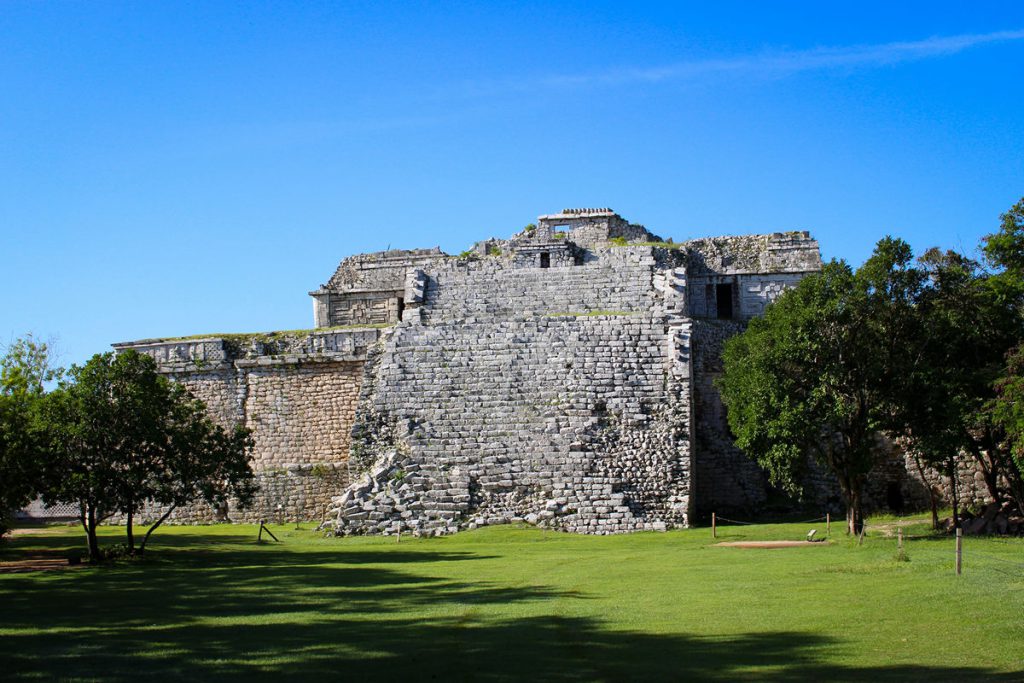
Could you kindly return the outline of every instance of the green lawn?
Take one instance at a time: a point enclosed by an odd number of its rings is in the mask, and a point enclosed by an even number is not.
[[[953,541],[948,538],[914,538],[906,543],[910,562],[895,561],[895,540],[877,528],[862,545],[838,535],[823,547],[760,550],[714,547],[709,529],[603,537],[576,536],[515,527],[488,528],[439,539],[325,538],[308,530],[273,526],[282,543],[257,545],[253,526],[174,527],[156,533],[149,559],[101,568],[0,575],[0,680],[59,679],[142,680],[276,680],[286,675],[299,679],[374,680],[808,680],[939,681],[1024,680],[1024,539],[966,539],[963,576],[953,574]],[[67,527],[37,535],[16,537],[0,549],[0,560],[13,560],[27,553],[81,546],[81,531]],[[719,528],[720,540],[801,538],[813,524]],[[112,542],[120,530],[109,527],[105,532]]]

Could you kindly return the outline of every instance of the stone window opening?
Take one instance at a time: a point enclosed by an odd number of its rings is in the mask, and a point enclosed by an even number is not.
[[[397,297],[397,320],[402,322],[405,306],[404,297]]]
[[[730,282],[726,284],[720,284],[716,285],[716,307],[718,319],[733,319],[733,286]]]
[[[540,268],[550,268],[550,252],[540,252]]]

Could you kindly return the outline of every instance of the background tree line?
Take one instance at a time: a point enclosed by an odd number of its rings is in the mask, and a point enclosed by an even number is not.
[[[907,242],[890,236],[879,241],[871,257],[856,271],[842,260],[833,260],[768,306],[764,316],[751,321],[747,330],[726,342],[720,390],[737,445],[765,467],[773,484],[799,495],[810,455],[836,477],[845,501],[850,532],[859,532],[863,523],[864,488],[869,473],[884,455],[876,446],[879,432],[901,437],[917,460],[918,469],[930,466],[948,474],[955,488],[957,460],[970,457],[983,473],[990,498],[1024,508],[1024,206],[1024,198],[1002,216],[998,231],[981,239],[979,260],[951,250],[929,249],[915,259]],[[932,491],[933,522],[937,522],[937,493]],[[959,517],[954,494],[954,523]]]
[[[141,556],[152,533],[179,507],[199,499],[220,506],[231,496],[245,506],[257,490],[250,464],[252,445],[251,433],[241,425],[226,431],[208,416],[205,405],[181,386],[160,375],[152,357],[132,351],[95,355],[82,366],[72,366],[67,373],[52,366],[49,346],[29,336],[13,342],[0,362],[0,532],[6,531],[11,513],[41,495],[45,501],[77,504],[92,562],[104,557],[97,540],[98,525],[118,514],[125,523],[127,553]],[[135,530],[137,519],[146,506],[153,506],[163,512],[137,542]],[[54,391],[44,391],[48,382],[59,382]]]

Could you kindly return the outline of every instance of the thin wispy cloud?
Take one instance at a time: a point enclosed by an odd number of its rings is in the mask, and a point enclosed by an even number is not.
[[[679,82],[720,77],[779,78],[804,72],[846,69],[867,69],[951,55],[982,45],[1024,40],[1024,29],[986,33],[931,37],[921,40],[867,45],[820,47],[802,50],[766,50],[755,54],[687,60],[657,66],[616,68],[572,74],[545,74],[508,79],[433,84],[420,91],[387,92],[387,100],[345,119],[242,124],[233,121],[227,129],[210,136],[230,150],[236,147],[284,147],[413,129],[451,125],[490,114],[506,95],[547,91]],[[383,111],[409,110],[418,113],[396,116]]]
[[[1024,30],[1008,30],[988,33],[930,37],[922,40],[893,42],[880,44],[814,48],[803,50],[769,50],[756,54],[717,58],[690,60],[649,67],[621,67],[586,73],[549,75],[507,83],[503,85],[478,83],[475,88],[478,94],[498,87],[519,90],[554,87],[572,87],[664,82],[730,74],[769,77],[778,77],[811,71],[846,68],[871,68],[951,55],[980,45],[1024,40]]]

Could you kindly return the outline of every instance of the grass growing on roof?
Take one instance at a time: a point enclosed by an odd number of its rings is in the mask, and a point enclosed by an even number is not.
[[[834,530],[828,547],[758,550],[717,547],[708,528],[604,537],[570,535],[531,528],[491,527],[439,539],[327,538],[288,524],[271,526],[282,542],[257,545],[255,526],[174,527],[158,531],[148,560],[80,570],[0,575],[0,647],[5,679],[200,680],[494,680],[618,681],[625,680],[1010,680],[1023,669],[1024,539],[966,539],[963,576],[953,575],[953,540],[944,536],[906,540],[909,562],[895,561],[895,538],[871,531],[862,546]],[[0,550],[0,560],[81,546],[80,532],[72,527],[33,536],[17,536]],[[718,541],[803,537],[812,526],[824,534],[824,522],[720,527]],[[122,529],[105,528],[104,541],[119,542]]]
[[[299,336],[337,331],[360,329],[380,329],[393,326],[393,323],[367,323],[315,328],[248,333],[220,333],[198,334],[185,336],[156,338],[142,341],[157,342],[174,342],[204,339],[224,339],[236,341],[246,341],[254,339],[270,339],[289,336]]]

